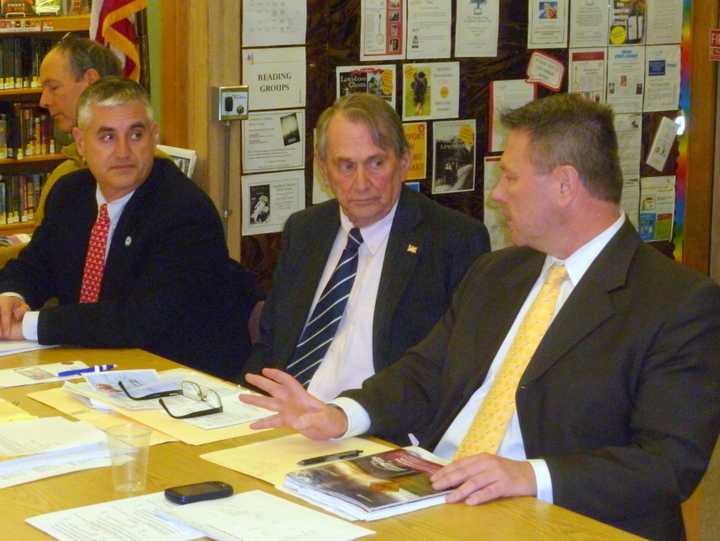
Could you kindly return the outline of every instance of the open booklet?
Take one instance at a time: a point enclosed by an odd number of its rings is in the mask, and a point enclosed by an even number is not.
[[[282,488],[299,497],[346,518],[364,520],[376,520],[444,503],[447,491],[439,492],[433,489],[428,477],[443,466],[446,461],[418,447],[401,448],[354,459],[336,462],[289,473],[286,477]]]

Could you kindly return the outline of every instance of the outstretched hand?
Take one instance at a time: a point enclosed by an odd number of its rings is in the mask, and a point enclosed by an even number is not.
[[[276,414],[250,424],[252,429],[274,428],[286,426],[294,429],[311,439],[324,440],[342,436],[347,430],[347,418],[341,409],[324,403],[306,391],[304,387],[290,375],[280,370],[269,368],[264,368],[261,375],[247,373],[246,380],[252,385],[266,392],[269,396],[246,394],[239,394],[240,401],[276,412]]]

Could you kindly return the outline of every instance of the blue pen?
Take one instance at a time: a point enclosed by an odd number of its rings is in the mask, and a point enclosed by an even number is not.
[[[89,373],[103,372],[112,370],[118,366],[115,364],[105,364],[101,365],[96,365],[92,367],[63,371],[59,372],[56,377],[63,377],[79,375]]]

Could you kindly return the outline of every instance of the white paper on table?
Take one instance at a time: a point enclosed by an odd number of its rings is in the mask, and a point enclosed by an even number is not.
[[[303,0],[243,0],[242,39],[243,47],[289,45],[304,44],[306,39],[307,21],[307,2]]]
[[[437,63],[415,64],[406,63],[403,67],[403,91],[404,97],[403,120],[419,120],[453,118],[457,118],[459,111],[459,84],[460,66],[459,62],[435,62]],[[426,89],[422,95],[413,89],[413,83],[424,76]]]
[[[288,473],[302,469],[298,461],[313,457],[355,450],[362,450],[364,456],[391,450],[390,446],[363,438],[351,438],[329,441],[319,441],[311,440],[299,434],[290,435],[228,449],[202,454],[201,458],[213,463],[265,481],[279,487]]]
[[[683,10],[683,0],[654,0],[647,3],[647,37],[646,42],[648,45],[681,43],[682,34]]]
[[[606,88],[606,68],[607,50],[603,48],[593,49],[570,49],[569,54],[568,92],[579,94],[598,103],[603,103],[607,100],[605,96]]]
[[[502,174],[499,165],[501,156],[486,156],[484,159],[484,197],[483,222],[487,228],[489,233],[492,250],[498,250],[512,245],[511,234],[504,216],[498,204],[492,199],[491,194]]]
[[[105,433],[82,421],[70,421],[62,417],[44,417],[37,419],[7,423],[0,425],[0,456],[20,456],[49,451],[53,451],[102,443],[106,441]]]
[[[73,472],[102,467],[111,466],[111,460],[107,445],[103,442],[74,448],[37,454],[0,462],[0,488],[4,488]]]
[[[495,152],[504,151],[508,130],[500,121],[500,114],[506,110],[520,107],[534,100],[536,95],[536,86],[523,80],[496,80],[491,82],[490,95],[490,103],[489,152]]]
[[[163,492],[107,502],[30,517],[26,522],[60,541],[83,541],[88,540],[119,541],[188,541],[204,537],[204,532],[169,521],[160,517],[160,513],[168,513],[179,507],[165,499]]]
[[[528,0],[528,36],[527,49],[539,48],[544,49],[567,47],[568,0]]]
[[[570,11],[570,47],[576,48],[585,47],[602,47],[607,45],[608,41],[609,17],[608,0],[583,0],[571,2]]]
[[[643,108],[644,112],[676,110],[679,105],[681,69],[681,54],[680,45],[668,45],[666,46],[647,46],[645,54],[645,94]]]
[[[406,59],[430,59],[451,58],[451,17],[452,11],[451,0],[414,0],[408,4]]]
[[[242,165],[244,173],[253,172],[303,168],[305,164],[305,113],[303,109],[295,109],[249,113],[248,120],[242,121],[242,148],[243,154]]]
[[[223,405],[223,411],[219,413],[184,419],[184,422],[206,430],[221,428],[247,423],[273,414],[274,412],[238,401],[238,395],[244,391],[224,389],[216,389]],[[194,400],[181,396],[174,396],[163,399],[164,403],[173,414],[179,416],[211,408],[211,404]]]
[[[244,236],[279,232],[283,229],[285,222],[290,215],[305,208],[305,177],[304,170],[289,171],[251,175],[243,175],[242,180],[242,232]]]
[[[266,541],[287,541],[301,539],[311,539],[315,541],[348,541],[376,533],[375,532],[258,490],[254,490],[237,494],[232,497],[177,507],[168,513],[181,521],[204,532],[210,537],[219,541],[240,541],[248,539],[256,539]]]
[[[663,116],[657,130],[647,157],[646,163],[658,171],[663,171],[676,137],[677,132],[677,128],[674,122],[667,117]]]
[[[253,49],[244,49],[242,54],[243,70],[243,83],[249,85],[249,110],[270,109],[279,109],[304,107],[306,98],[306,52],[305,47],[283,47],[281,48]]]
[[[134,400],[128,397],[120,387],[119,382],[123,383],[129,393],[135,396],[143,396],[153,393],[172,390],[179,390],[182,378],[178,376],[165,375],[161,376],[153,369],[140,369],[136,370],[120,370],[85,374],[85,383],[76,383],[66,382],[64,386],[65,390],[76,395],[82,396],[91,400],[132,410],[161,409],[157,399],[149,400]]]
[[[76,378],[79,376],[72,376],[58,377],[57,374],[62,371],[88,368],[87,364],[81,361],[70,361],[66,362],[62,362],[28,366],[22,366],[0,370],[0,388],[4,388],[68,380],[70,378]]]
[[[639,179],[640,175],[640,167],[642,159],[641,151],[642,139],[642,113],[629,113],[627,114],[618,114],[614,115],[614,125],[618,142],[618,151],[621,169],[624,179]]]
[[[631,112],[642,112],[644,89],[644,82],[645,46],[628,46],[626,47],[612,47],[608,49],[607,104],[611,106],[616,113]]]
[[[20,340],[18,341],[0,341],[0,356],[10,355],[37,350],[55,347],[58,345],[42,345],[35,341],[25,340]]]
[[[473,2],[465,0],[456,0],[457,11],[455,41],[455,57],[497,57],[499,25],[499,0],[490,0]]]
[[[407,0],[362,0],[360,8],[361,21],[360,40],[360,61],[387,60],[399,60],[405,58],[405,34],[407,10]]]

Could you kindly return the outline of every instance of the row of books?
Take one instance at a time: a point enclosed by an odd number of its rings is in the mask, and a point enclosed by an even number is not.
[[[0,12],[3,17],[19,17],[71,15],[79,15],[89,13],[91,5],[91,0],[0,0]]]
[[[0,88],[7,89],[36,88],[40,87],[39,74],[40,63],[55,41],[46,38],[26,37],[9,37],[0,39]]]
[[[52,119],[46,110],[31,102],[2,102],[0,106],[0,159],[23,159],[30,156],[41,156],[55,153],[55,144]]]
[[[34,218],[34,214],[39,201],[41,188],[46,179],[46,174],[28,174],[24,175],[0,175],[0,224],[9,224],[31,222]]]

